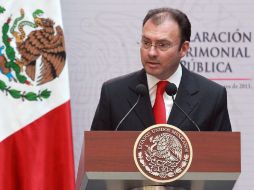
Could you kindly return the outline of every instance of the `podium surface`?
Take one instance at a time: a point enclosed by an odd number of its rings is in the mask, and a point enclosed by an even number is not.
[[[146,178],[138,171],[133,158],[133,147],[136,139],[141,132],[127,131],[86,131],[84,137],[84,143],[80,161],[76,189],[81,190],[127,190],[138,187],[154,185],[162,185],[190,190],[227,190],[232,189],[241,171],[240,136],[240,132],[185,132],[192,144],[193,150],[193,158],[191,166],[185,175],[177,181],[165,184],[160,184],[151,181]]]

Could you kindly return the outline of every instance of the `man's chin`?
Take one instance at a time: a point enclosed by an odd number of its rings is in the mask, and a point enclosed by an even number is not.
[[[145,68],[146,73],[153,76],[157,78],[160,78],[160,72],[158,72],[158,70],[153,69],[149,69]]]

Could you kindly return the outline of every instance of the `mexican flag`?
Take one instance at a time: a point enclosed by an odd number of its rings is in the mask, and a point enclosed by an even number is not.
[[[74,190],[74,167],[72,137],[68,72],[62,20],[61,13],[60,0],[11,0],[0,2],[0,115],[0,190]]]

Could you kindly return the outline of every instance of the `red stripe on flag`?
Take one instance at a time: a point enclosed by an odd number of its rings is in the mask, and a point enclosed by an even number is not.
[[[14,134],[10,136],[0,143],[0,189],[7,190],[61,190],[74,190],[74,186],[75,182],[74,175],[73,145],[72,140],[71,120],[70,107],[70,101],[56,108]]]

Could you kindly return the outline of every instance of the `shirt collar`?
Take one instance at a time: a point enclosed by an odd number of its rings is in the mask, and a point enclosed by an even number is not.
[[[181,80],[182,74],[182,67],[180,63],[177,69],[174,74],[170,76],[166,81],[168,81],[175,84],[177,87],[178,89]],[[147,77],[148,89],[150,90],[161,80],[157,78],[147,73],[146,72]]]

